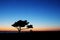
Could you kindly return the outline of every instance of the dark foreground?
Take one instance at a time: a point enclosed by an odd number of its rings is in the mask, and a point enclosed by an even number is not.
[[[43,32],[29,32],[17,33],[0,33],[0,40],[60,40],[60,31],[46,31],[48,32],[45,31]]]

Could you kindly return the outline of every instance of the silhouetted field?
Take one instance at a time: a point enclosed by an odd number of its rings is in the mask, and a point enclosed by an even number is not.
[[[50,40],[55,39],[59,40],[60,38],[60,31],[35,31],[31,32],[26,32],[16,33],[12,32],[8,33],[0,33],[0,40],[4,40],[2,39],[7,40],[44,40],[42,39],[46,40]]]

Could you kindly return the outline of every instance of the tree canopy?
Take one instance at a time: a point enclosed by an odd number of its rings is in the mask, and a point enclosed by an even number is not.
[[[33,25],[28,25],[27,28],[33,28]]]
[[[24,20],[20,20],[16,22],[11,26],[16,27],[23,27],[28,24],[30,23],[26,21],[28,20],[26,20],[22,21]]]

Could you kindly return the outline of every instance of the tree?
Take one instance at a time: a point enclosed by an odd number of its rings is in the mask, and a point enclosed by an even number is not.
[[[27,28],[33,28],[33,25],[27,25]],[[32,32],[32,29],[30,29],[30,32]]]
[[[24,26],[29,24],[30,23],[26,21],[28,20],[21,21],[23,20],[18,20],[20,21],[15,22],[12,26],[17,28],[19,33],[21,31],[21,27],[26,27]]]

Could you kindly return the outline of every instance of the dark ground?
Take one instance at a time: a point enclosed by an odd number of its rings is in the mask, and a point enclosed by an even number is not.
[[[60,31],[46,31],[48,32],[45,31],[41,32],[43,31],[39,32],[29,32],[17,33],[0,33],[0,40],[60,40]]]

